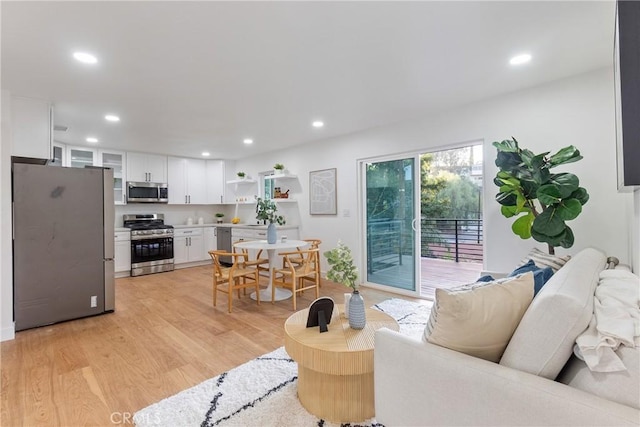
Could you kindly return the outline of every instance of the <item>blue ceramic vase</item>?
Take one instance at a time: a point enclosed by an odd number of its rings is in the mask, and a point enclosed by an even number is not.
[[[348,314],[349,326],[353,329],[363,329],[366,324],[366,320],[364,303],[363,299],[358,290],[354,290],[349,302]]]
[[[275,244],[277,240],[277,232],[275,223],[270,223],[267,227],[267,242],[270,244]]]

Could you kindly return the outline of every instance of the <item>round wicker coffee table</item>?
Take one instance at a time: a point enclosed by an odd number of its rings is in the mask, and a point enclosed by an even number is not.
[[[367,324],[363,330],[351,329],[343,313],[344,305],[335,305],[328,332],[320,333],[318,327],[305,328],[309,309],[299,311],[290,316],[285,323],[285,350],[298,363],[298,397],[302,405],[311,413],[323,419],[335,422],[356,422],[371,418],[375,415],[374,402],[373,365],[374,331],[383,327],[398,331],[399,327],[396,321],[388,315],[378,310],[366,309]]]

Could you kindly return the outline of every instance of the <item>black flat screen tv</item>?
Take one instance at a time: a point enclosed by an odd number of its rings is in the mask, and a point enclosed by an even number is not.
[[[618,186],[618,190],[631,190],[640,188],[640,1],[626,0],[617,0],[616,11],[616,26],[614,48],[614,67],[616,110],[616,127]]]

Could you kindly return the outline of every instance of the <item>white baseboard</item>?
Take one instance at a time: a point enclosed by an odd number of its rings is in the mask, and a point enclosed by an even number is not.
[[[9,327],[7,327],[0,329],[0,341],[6,341],[15,339],[15,322]]]

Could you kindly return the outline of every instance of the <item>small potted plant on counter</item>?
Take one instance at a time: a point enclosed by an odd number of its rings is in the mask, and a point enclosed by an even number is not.
[[[244,172],[240,171],[241,172],[237,172],[237,175],[239,179],[245,179],[246,175]]]
[[[215,216],[217,218],[216,222],[220,224],[220,223],[224,223],[223,222],[224,213],[216,213]]]
[[[279,175],[284,173],[285,167],[284,165],[280,163],[276,163],[274,166],[274,173],[275,175]]]

